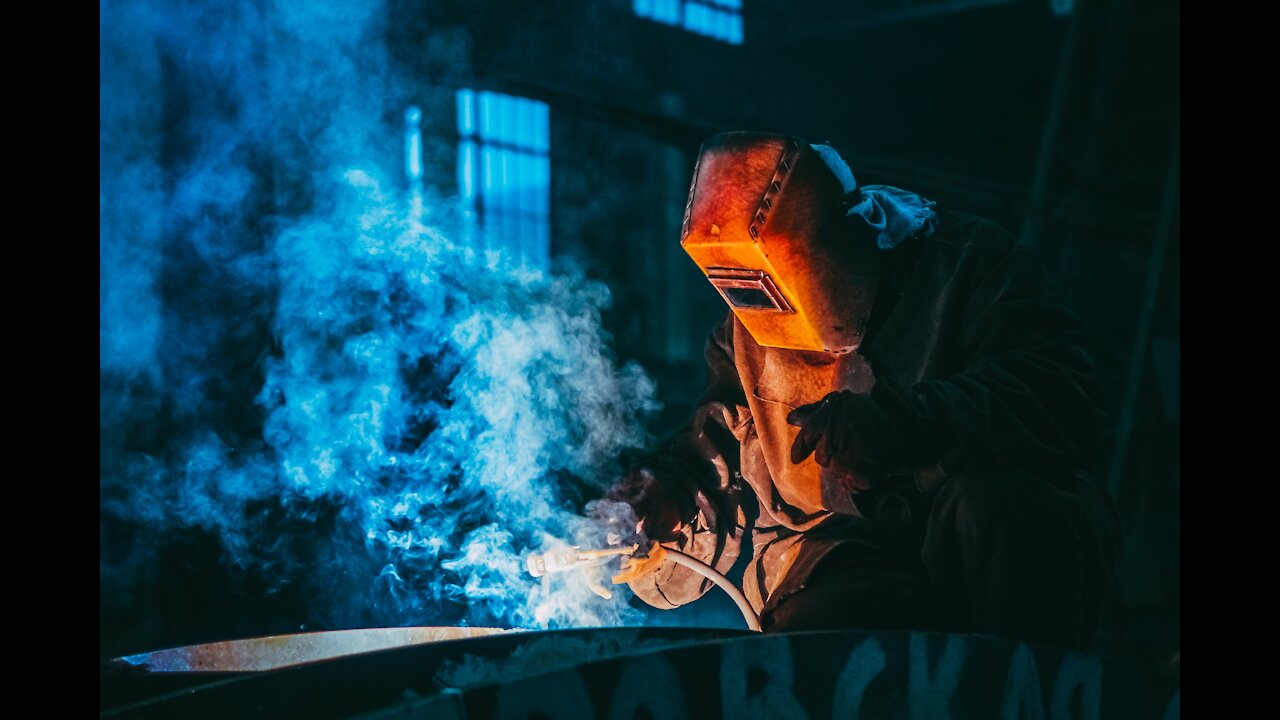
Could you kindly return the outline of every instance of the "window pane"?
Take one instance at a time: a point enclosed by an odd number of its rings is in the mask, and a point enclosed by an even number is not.
[[[655,15],[655,19],[670,24],[680,24],[680,0],[658,0]]]
[[[469,140],[463,140],[459,145],[458,172],[459,195],[470,205],[474,205],[476,194],[475,172],[476,158],[476,144]]]
[[[681,27],[687,30],[733,44],[742,44],[743,38],[741,0],[633,0],[633,11],[637,16]]]
[[[736,15],[731,18],[729,37],[729,42],[739,45],[743,43],[744,36],[743,25],[743,20],[741,15]]]
[[[460,197],[474,207],[480,207],[487,247],[505,253],[518,262],[533,267],[547,267],[550,255],[550,212],[549,107],[543,102],[486,91],[460,90],[458,94],[459,144],[458,179]],[[469,126],[474,129],[474,141],[464,131]]]
[[[471,90],[463,89],[457,92],[456,100],[457,110],[457,118],[459,134],[463,136],[468,136],[474,134],[475,130],[474,121],[474,94]]]

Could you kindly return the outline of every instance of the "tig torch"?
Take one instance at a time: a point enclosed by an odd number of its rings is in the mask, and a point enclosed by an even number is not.
[[[608,557],[619,556],[625,558],[622,572],[611,577],[613,584],[621,584],[655,571],[668,559],[704,576],[726,592],[734,601],[751,630],[761,632],[759,619],[741,590],[719,572],[707,564],[680,551],[655,543],[648,550],[647,557],[639,558],[634,555],[640,546],[636,544],[601,550],[582,550],[576,546],[563,550],[553,551],[543,554],[531,554],[526,561],[528,572],[534,577],[602,565]],[[606,599],[611,596],[608,591],[593,585],[592,590]]]

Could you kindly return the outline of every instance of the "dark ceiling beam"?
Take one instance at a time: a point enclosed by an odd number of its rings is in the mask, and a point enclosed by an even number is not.
[[[679,117],[633,105],[625,105],[597,96],[585,94],[546,83],[530,83],[525,80],[487,80],[486,87],[546,102],[558,111],[594,119],[616,128],[645,136],[690,152],[696,151],[702,141],[712,134],[733,126],[733,123],[702,118]]]
[[[948,0],[924,4],[908,0],[902,0],[899,9],[834,22],[831,18],[813,17],[805,22],[806,27],[799,32],[761,38],[772,44],[784,44],[807,43],[817,39],[880,27],[906,23],[994,6],[1025,2],[1029,0]]]
[[[711,135],[741,125],[733,120],[670,114],[616,102],[544,83],[532,83],[522,80],[485,79],[485,87],[543,101],[554,107],[555,111],[593,119],[617,129],[638,134],[694,154],[702,142]],[[914,190],[928,196],[946,196],[972,207],[1004,207],[1021,208],[1028,201],[1028,189],[1023,185],[1003,182],[926,167],[919,164],[883,156],[849,152],[848,157],[858,176],[875,184],[891,184]]]

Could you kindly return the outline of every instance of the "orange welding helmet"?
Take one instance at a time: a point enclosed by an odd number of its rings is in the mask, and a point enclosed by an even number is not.
[[[874,239],[846,217],[845,185],[827,160],[811,144],[794,137],[761,133],[733,132],[713,136],[702,145],[693,175],[682,230],[681,244],[758,344],[769,347],[844,353],[855,351],[862,342],[878,283],[880,258]]]

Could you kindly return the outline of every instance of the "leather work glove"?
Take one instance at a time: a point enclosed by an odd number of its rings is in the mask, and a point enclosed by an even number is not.
[[[631,505],[640,521],[641,530],[648,539],[661,542],[676,541],[679,537],[679,531],[696,513],[695,499],[687,493],[682,493],[673,481],[663,479],[648,468],[641,467],[630,470],[608,494],[613,499],[622,501]]]
[[[907,438],[899,420],[907,408],[895,406],[902,402],[897,394],[887,393],[876,396],[843,390],[830,393],[820,401],[796,409],[789,414],[787,422],[801,429],[791,449],[791,462],[801,464],[811,453],[819,465],[847,478],[846,482],[855,490],[869,490],[874,480],[901,470],[906,463]]]
[[[687,455],[671,454],[661,454],[650,457],[631,469],[608,494],[611,499],[627,502],[633,507],[641,523],[641,530],[648,539],[660,542],[681,541],[683,532],[696,522],[693,532],[719,532],[719,519],[729,508],[720,506],[701,486],[715,477],[714,467],[704,459]],[[733,498],[716,494],[724,502],[732,502]]]

